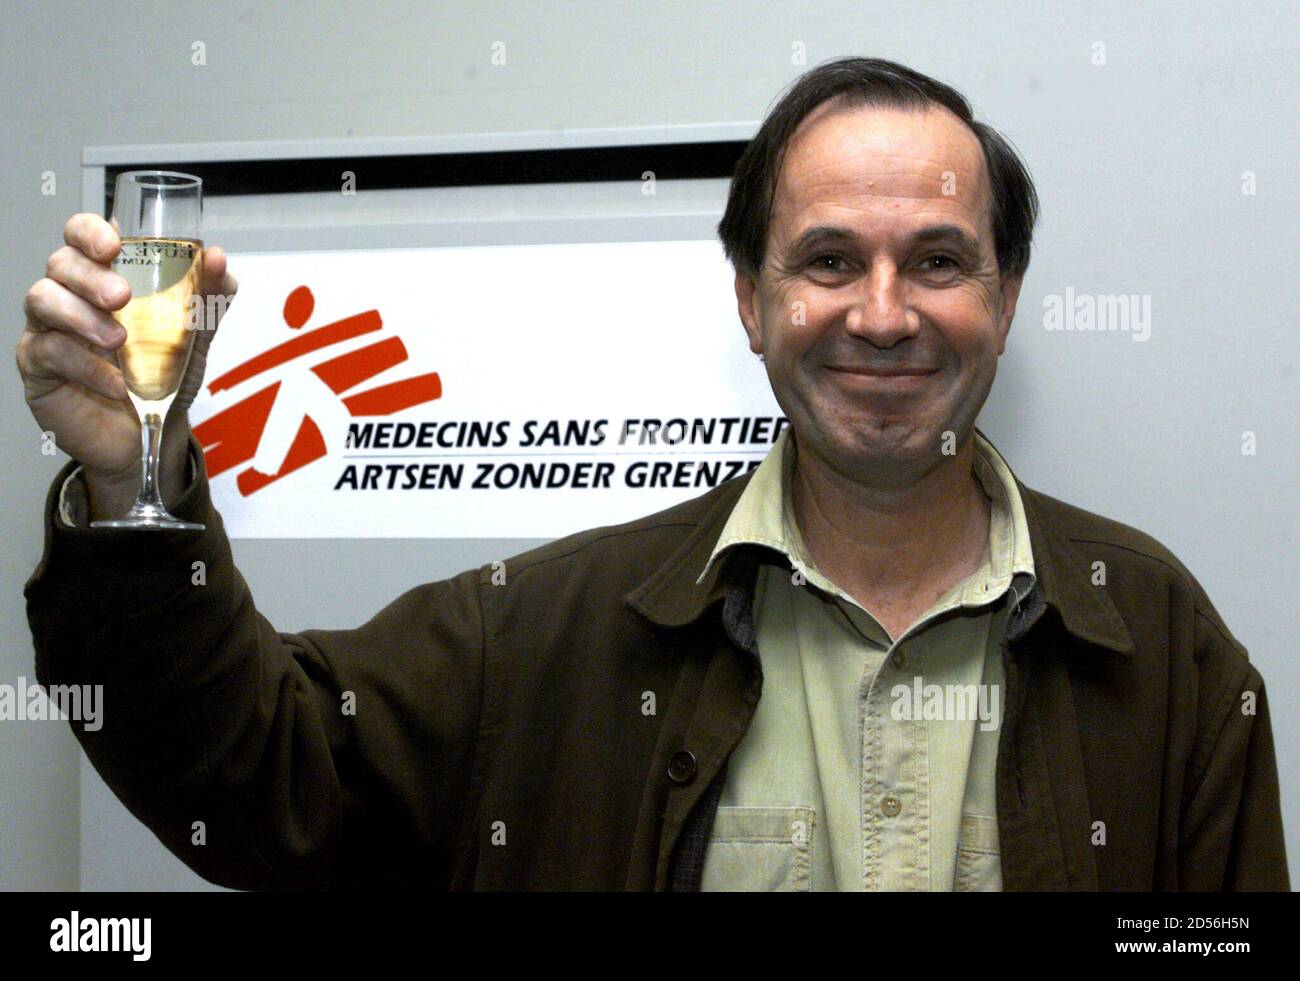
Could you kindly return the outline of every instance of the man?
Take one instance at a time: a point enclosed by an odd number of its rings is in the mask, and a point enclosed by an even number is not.
[[[791,424],[758,470],[671,509],[619,526],[589,530],[506,561],[408,591],[358,629],[279,634],[256,610],[210,501],[201,449],[183,426],[211,335],[202,336],[164,447],[164,500],[175,515],[207,524],[203,535],[122,535],[85,526],[130,504],[135,477],[118,373],[103,357],[121,338],[93,333],[125,299],[105,264],[118,249],[112,230],[94,216],[75,216],[44,280],[32,289],[18,359],[34,416],[73,457],[49,492],[46,553],[26,589],[41,683],[103,683],[110,711],[100,732],[76,731],[91,761],[132,811],[179,857],[209,880],[238,888],[414,886],[431,888],[1079,890],[1288,889],[1275,763],[1263,681],[1192,575],[1150,536],[1026,488],[975,425],[1005,345],[1029,256],[1037,204],[1031,180],[1008,145],[950,88],[893,62],[849,57],[808,71],[775,107],[737,166],[719,234],[734,265],[740,318]],[[234,292],[220,249],[209,249],[205,290]]]

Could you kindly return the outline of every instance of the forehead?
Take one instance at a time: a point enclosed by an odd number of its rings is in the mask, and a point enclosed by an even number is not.
[[[833,221],[876,225],[883,221],[907,226],[939,217],[964,224],[975,237],[992,236],[988,218],[990,195],[981,147],[974,133],[949,111],[940,107],[918,110],[872,107],[845,107],[830,102],[813,111],[801,123],[787,146],[774,199],[771,231],[780,238],[789,238],[813,223]]]

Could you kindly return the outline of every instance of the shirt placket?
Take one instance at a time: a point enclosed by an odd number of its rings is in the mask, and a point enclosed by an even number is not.
[[[859,692],[861,745],[860,804],[862,844],[862,888],[866,891],[913,891],[929,889],[929,805],[930,761],[924,720],[893,717],[894,685],[910,682],[910,676],[919,672],[920,659],[917,655],[919,637],[906,638],[889,648],[868,640],[880,631],[860,609],[844,609],[868,645]]]

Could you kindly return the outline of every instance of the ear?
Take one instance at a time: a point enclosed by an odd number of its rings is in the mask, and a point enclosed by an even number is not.
[[[997,326],[999,343],[998,350],[999,357],[1005,350],[1005,344],[1015,312],[1023,281],[1023,273],[1017,276],[1003,279],[1000,286],[1001,302],[999,321]]]
[[[738,271],[735,276],[734,284],[738,305],[739,315],[749,340],[751,352],[762,355],[763,351],[761,331],[759,327],[759,318],[755,302],[757,291],[755,279]]]

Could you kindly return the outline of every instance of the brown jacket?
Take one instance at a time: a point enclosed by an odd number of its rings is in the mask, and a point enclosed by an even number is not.
[[[760,546],[741,546],[699,586],[694,583],[749,476],[737,478],[683,504],[623,525],[588,530],[492,565],[410,589],[357,629],[278,633],[254,606],[200,472],[173,512],[209,525],[203,536],[68,528],[56,519],[57,493],[72,464],[58,475],[47,502],[45,554],[25,589],[41,684],[104,684],[102,729],[73,731],[107,783],[177,856],[210,881],[235,888],[696,889],[725,762],[746,731],[763,686],[751,615],[755,562],[785,560]],[[1021,486],[1039,585],[1010,615],[1003,650],[1007,681],[995,779],[1003,881],[1006,890],[1288,890],[1273,742],[1263,681],[1194,578],[1172,554],[1146,534]],[[1105,563],[1106,585],[1092,585],[1094,562]]]

